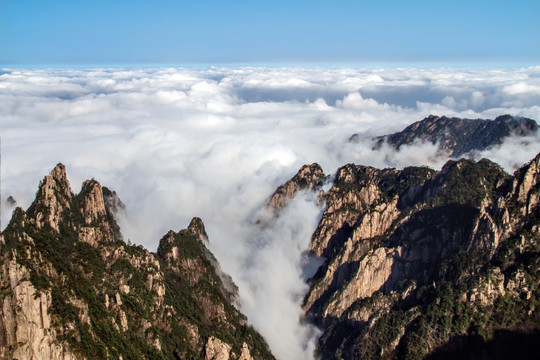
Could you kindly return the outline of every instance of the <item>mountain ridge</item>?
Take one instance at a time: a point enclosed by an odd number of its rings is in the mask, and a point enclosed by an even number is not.
[[[474,151],[481,151],[503,143],[505,138],[512,136],[527,136],[534,135],[539,127],[535,120],[529,118],[509,115],[501,115],[492,120],[486,119],[474,119],[429,115],[429,116],[406,127],[402,131],[374,138],[375,143],[373,150],[379,149],[386,143],[398,151],[402,146],[411,145],[416,142],[427,142],[438,146],[439,151],[445,153],[449,156],[457,158],[468,155]],[[354,142],[359,140],[359,134],[355,134],[348,140]]]
[[[325,206],[308,252],[325,260],[308,282],[310,288],[303,301],[304,320],[314,323],[324,331],[318,342],[317,356],[326,359],[377,358],[390,359],[502,359],[513,355],[525,359],[535,359],[535,344],[540,338],[540,174],[540,154],[510,175],[491,160],[449,160],[439,171],[424,167],[397,169],[345,164],[333,176],[325,175],[319,164],[305,165],[268,199],[267,206],[276,217],[300,191],[314,191]],[[238,290],[231,277],[221,271],[219,263],[207,247],[209,239],[203,221],[195,216],[185,229],[165,233],[155,253],[124,242],[114,214],[125,207],[115,193],[91,178],[83,183],[79,194],[72,193],[64,165],[58,164],[40,183],[34,201],[26,211],[17,207],[9,224],[0,236],[0,357],[24,359],[146,358],[159,359],[199,358],[204,359],[274,359],[267,345],[236,307]],[[431,117],[427,120],[444,125],[434,127],[433,134],[456,119]],[[425,122],[410,129],[421,132]],[[516,120],[505,115],[500,123]],[[463,145],[451,151],[463,151]]]
[[[264,340],[246,321],[246,317],[234,307],[235,294],[230,291],[235,283],[216,266],[217,262],[205,244],[208,240],[202,219],[194,218],[186,229],[176,232],[171,230],[162,238],[157,253],[152,253],[139,246],[129,245],[123,241],[111,209],[122,205],[113,192],[104,188],[94,179],[85,181],[79,194],[72,194],[64,165],[59,164],[40,182],[35,200],[26,211],[17,207],[10,223],[1,234],[0,261],[2,268],[0,279],[0,357],[26,359],[81,359],[94,358],[151,359],[182,358],[221,359],[274,359]],[[226,289],[223,279],[230,281]]]
[[[371,358],[444,358],[447,353],[464,358],[498,358],[509,351],[492,351],[499,348],[490,341],[497,338],[510,349],[524,358],[534,358],[534,339],[540,339],[540,315],[538,311],[540,272],[540,220],[538,216],[540,199],[540,153],[511,176],[490,160],[449,160],[439,172],[423,167],[409,167],[402,170],[376,168],[351,164],[341,167],[336,173],[332,188],[320,196],[326,200],[326,207],[312,239],[310,252],[327,259],[310,281],[310,289],[304,300],[305,316],[324,330],[318,346],[319,356],[326,359]],[[515,339],[518,347],[504,339]],[[484,350],[491,356],[482,355]]]

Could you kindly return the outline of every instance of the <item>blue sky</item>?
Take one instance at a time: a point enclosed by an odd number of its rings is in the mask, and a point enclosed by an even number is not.
[[[77,65],[198,64],[219,64],[396,63],[510,63],[539,64],[540,58],[540,1],[513,0],[401,1],[389,0],[367,1],[279,1],[212,1],[132,0],[126,1],[0,0],[0,65],[51,65],[58,64]]]

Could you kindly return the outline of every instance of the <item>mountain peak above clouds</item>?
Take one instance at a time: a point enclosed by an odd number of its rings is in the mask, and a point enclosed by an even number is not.
[[[284,184],[278,187],[271,197],[268,203],[269,208],[275,211],[279,210],[286,206],[288,201],[294,197],[299,190],[312,190],[321,186],[327,178],[324,173],[320,165],[316,163],[312,163],[314,164],[302,166],[295,176]]]
[[[502,143],[505,138],[512,136],[529,136],[535,134],[539,126],[535,120],[523,117],[504,115],[499,116],[493,120],[479,119],[468,119],[462,118],[430,115],[422,120],[415,122],[399,132],[375,138],[376,142],[374,149],[378,149],[386,142],[397,150],[406,145],[411,145],[416,142],[428,142],[438,145],[439,149],[452,157],[458,157],[466,155],[474,151],[481,151]],[[359,134],[355,134],[349,139],[354,142]]]
[[[217,261],[206,245],[208,236],[201,218],[193,218],[187,229],[168,232],[161,241],[157,253],[124,242],[112,212],[125,207],[115,194],[93,179],[85,181],[79,194],[71,192],[64,165],[58,164],[40,183],[34,203],[25,211],[17,207],[9,224],[0,236],[0,358],[37,359],[80,359],[113,358],[136,359],[140,358],[163,359],[191,358],[252,360],[274,358],[264,340],[247,322],[247,318],[234,306],[238,290],[230,277],[222,272]]]
[[[525,359],[535,359],[536,343],[540,338],[539,288],[540,224],[537,214],[540,208],[539,154],[511,176],[491,160],[450,160],[438,171],[423,167],[407,167],[403,169],[380,169],[362,165],[348,164],[337,170],[332,187],[323,194],[326,206],[312,240],[310,251],[326,260],[309,282],[310,289],[304,300],[305,315],[324,331],[318,343],[318,355],[326,359],[377,358],[392,359],[403,358],[434,359],[459,358],[504,359],[513,354]],[[512,122],[514,118],[502,117],[500,123]],[[441,118],[432,117],[429,121],[438,124]]]

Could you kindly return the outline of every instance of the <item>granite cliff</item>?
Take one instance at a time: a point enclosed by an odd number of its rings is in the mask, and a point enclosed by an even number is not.
[[[176,232],[171,230],[161,238],[156,254],[124,242],[114,216],[114,210],[123,206],[115,194],[92,179],[84,182],[80,194],[72,194],[64,165],[59,164],[41,182],[34,201],[26,211],[20,208],[15,210],[11,221],[0,237],[0,358],[19,359],[207,359],[274,359],[263,338],[247,324],[246,317],[235,308],[235,287],[230,277],[222,273],[216,260],[206,246],[208,239],[202,220],[194,218],[186,229]]]
[[[510,354],[532,359],[538,354],[535,343],[540,337],[539,289],[540,277],[540,154],[513,175],[506,174],[497,164],[485,159],[476,162],[469,160],[449,161],[439,172],[423,167],[412,167],[401,170],[376,168],[351,164],[341,167],[335,175],[332,188],[319,196],[326,200],[326,207],[311,242],[310,253],[326,259],[310,282],[310,290],[304,300],[305,317],[325,331],[319,342],[318,355],[324,359],[385,358],[474,358],[478,359],[507,358]],[[298,175],[284,186],[293,189]]]

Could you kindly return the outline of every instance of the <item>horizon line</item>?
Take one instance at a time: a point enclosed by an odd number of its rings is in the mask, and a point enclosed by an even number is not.
[[[421,61],[405,60],[400,61],[382,60],[371,60],[367,61],[299,61],[265,62],[261,61],[231,62],[141,62],[90,62],[86,63],[66,62],[23,63],[13,62],[4,62],[0,61],[0,69],[81,69],[90,69],[105,68],[109,69],[142,68],[148,69],[157,68],[402,68],[515,68],[527,68],[540,66],[540,61],[453,61],[419,60]]]

